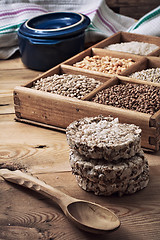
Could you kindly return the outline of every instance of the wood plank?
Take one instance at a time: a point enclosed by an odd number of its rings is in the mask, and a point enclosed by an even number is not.
[[[106,0],[107,5],[114,11],[121,14],[137,19],[141,18],[142,17],[147,13],[155,8],[159,6],[159,1],[157,0],[150,1],[148,0],[139,0],[141,1],[132,0],[128,1],[124,0]]]
[[[119,14],[124,15],[130,17],[131,17],[138,20],[146,14],[150,12],[152,10],[159,6],[159,4],[146,5],[146,1],[144,4],[140,5],[139,6],[135,5],[131,7],[132,6],[121,6],[119,9]]]
[[[3,122],[3,120],[0,124],[1,133],[0,144],[0,164],[7,161],[11,161],[15,162],[22,161],[25,166],[30,169],[34,172],[36,171],[40,173],[49,172],[56,172],[64,170],[66,171],[70,171],[69,160],[69,148],[67,143],[65,134],[57,131],[53,131],[38,127],[28,125],[28,124],[19,123],[14,121],[9,121]],[[64,161],[64,164],[61,163]]]
[[[15,112],[14,105],[13,104],[9,105],[11,104],[7,104],[3,106],[0,106],[0,115],[10,114],[14,114]]]
[[[135,0],[131,0],[128,2],[125,1],[127,0],[106,0],[106,3],[110,5],[112,4],[114,6],[118,5],[120,6],[125,5],[132,6],[130,7],[137,5],[137,6],[140,5],[144,6],[144,4],[149,5],[155,4],[155,5],[159,3],[159,1],[157,0],[153,0],[152,2],[148,0],[139,0],[138,2]]]
[[[97,43],[91,47],[94,48],[103,48],[111,44],[119,43],[124,42],[129,42],[134,41],[150,43],[154,44],[160,47],[160,44],[159,37],[155,36],[139,34],[126,32],[120,31],[122,32],[118,32],[107,38],[106,38],[98,43]],[[151,53],[152,54],[154,52],[159,52],[159,50],[156,50]]]
[[[40,175],[36,174],[40,179],[74,197],[89,200],[95,202],[109,208],[117,214],[121,221],[121,225],[119,229],[109,234],[107,233],[103,235],[98,235],[98,239],[102,240],[103,239],[109,240],[117,238],[121,240],[133,238],[131,239],[151,240],[158,240],[160,236],[159,222],[160,223],[158,211],[160,206],[158,189],[160,186],[160,181],[159,179],[160,169],[155,166],[151,166],[150,169],[151,178],[148,186],[143,190],[129,196],[124,196],[118,199],[116,196],[108,197],[102,197],[96,196],[91,193],[88,193],[79,188],[72,173],[60,173],[42,174]],[[85,240],[92,239],[97,239],[97,235],[86,233],[75,228],[66,218],[59,207],[46,198],[25,188],[25,190],[21,187],[1,181],[1,186],[0,193],[2,197],[0,201],[1,206],[0,210],[1,216],[1,226],[4,226],[4,229],[10,230],[6,232],[0,232],[0,237],[3,236],[7,237],[7,234],[11,234],[11,231],[17,234],[16,239],[19,239],[24,227],[26,234],[41,237],[48,233],[52,238],[63,239],[81,239]],[[48,236],[43,239],[49,239]],[[14,225],[16,229],[12,229]],[[32,232],[30,229],[32,227]]]
[[[13,122],[15,117],[15,114],[10,113],[12,114],[8,114],[4,113],[6,114],[0,114],[0,122],[10,121]]]
[[[25,68],[20,69],[19,65],[20,59],[18,59],[20,58],[16,59],[15,64],[13,64],[14,60],[9,60],[9,62],[3,61],[0,62],[3,64],[0,64],[1,68],[0,69],[1,78],[0,79],[0,115],[8,114],[12,114],[15,113],[13,101],[13,89],[18,85],[23,85],[35,76],[40,73],[36,71],[29,70]],[[14,71],[15,74],[13,76],[13,72],[12,69],[13,69],[16,68]],[[5,66],[7,65],[8,69],[6,72]],[[8,63],[8,66],[7,64],[5,63]]]
[[[149,128],[145,130],[145,131],[142,135],[141,139],[143,144],[141,145],[145,146],[145,150],[149,151],[150,150],[158,150],[159,148],[159,134],[158,136],[156,135],[160,133],[156,131],[158,130],[154,128],[152,128],[152,130]],[[26,119],[15,118],[19,122],[30,124],[36,126],[38,126],[53,130],[57,130],[63,132],[65,132],[65,129],[61,128],[46,124],[30,120]],[[151,137],[148,137],[149,136]]]
[[[0,89],[5,90],[12,92],[15,86],[16,88],[17,84],[18,86],[23,85],[29,81],[30,79],[30,81],[35,77],[40,74],[39,72],[30,70],[28,69],[18,69],[14,70],[14,75],[12,71],[13,70],[8,71],[4,70],[0,70],[1,77],[0,82]]]
[[[1,90],[0,93],[0,115],[3,114],[8,114],[13,113],[15,112],[14,108],[13,99],[13,94],[12,92],[8,93],[1,93]]]
[[[11,57],[10,59],[4,60],[0,60],[0,70],[11,70],[20,69],[24,69],[26,68],[24,64],[22,62],[20,57],[18,56],[16,57]]]

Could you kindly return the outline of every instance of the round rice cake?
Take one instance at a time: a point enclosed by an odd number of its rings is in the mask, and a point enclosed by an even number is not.
[[[104,182],[103,184],[98,182],[94,182],[86,178],[79,175],[75,175],[77,181],[79,186],[84,190],[86,191],[90,191],[97,195],[109,196],[113,194],[117,194],[120,196],[127,194],[132,194],[140,190],[141,190],[147,186],[149,181],[149,167],[147,162],[145,165],[142,173],[136,177],[134,178],[124,180],[126,181],[117,182],[119,183],[114,183]]]
[[[108,161],[115,161],[121,158],[127,159],[135,155],[141,148],[141,129],[137,126],[133,124],[119,123],[118,118],[98,116],[99,117],[92,117],[88,118],[88,117],[72,122],[66,129],[66,134],[68,143],[71,149],[75,149],[79,154],[85,156],[86,158],[99,159],[104,159]]]
[[[101,183],[109,181],[111,183],[128,179],[134,178],[143,172],[143,169],[147,161],[142,150],[139,152],[134,156],[128,159],[120,159],[120,161],[116,161],[115,163],[111,162],[104,161],[103,159],[95,160],[97,159],[87,159],[79,154],[74,150],[70,150],[70,165],[72,169],[72,173],[75,175],[79,175],[92,181],[93,182],[97,182]]]

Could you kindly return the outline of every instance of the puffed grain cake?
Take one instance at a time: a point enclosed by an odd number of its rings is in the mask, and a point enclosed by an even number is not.
[[[141,147],[141,130],[137,125],[131,124],[119,123],[118,118],[98,116],[99,117],[88,117],[72,122],[66,129],[66,134],[68,143],[71,149],[75,150],[81,155],[85,156],[86,158],[99,159],[104,159],[108,161],[115,161],[121,158],[127,159],[133,156],[140,151]]]
[[[81,177],[86,178],[93,182],[97,182],[101,183],[108,182],[113,183],[122,181],[127,179],[131,179],[136,177],[142,173],[144,167],[147,163],[147,159],[146,159],[142,150],[139,152],[134,156],[128,159],[120,159],[119,161],[113,162],[109,162],[105,161],[102,159],[87,159],[86,157],[82,156],[75,151],[76,150],[71,150],[70,153],[70,165],[72,169],[72,173],[75,175],[80,175]]]
[[[117,183],[110,183],[104,182],[103,184],[98,182],[93,182],[87,178],[83,177],[79,175],[75,175],[78,184],[83,190],[87,191],[90,191],[97,195],[109,196],[113,194],[117,194],[120,196],[127,194],[132,194],[140,190],[141,190],[147,186],[149,181],[149,167],[147,161],[144,166],[143,171],[141,174],[134,178],[124,180]]]

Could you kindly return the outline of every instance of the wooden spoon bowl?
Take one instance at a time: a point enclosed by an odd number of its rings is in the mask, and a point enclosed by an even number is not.
[[[113,212],[106,208],[94,203],[86,201],[80,201],[82,200],[71,203],[67,207],[68,211],[67,215],[70,220],[74,222],[78,227],[89,232],[100,233],[104,233],[104,232],[113,230],[119,227],[120,226],[120,222],[116,215]]]

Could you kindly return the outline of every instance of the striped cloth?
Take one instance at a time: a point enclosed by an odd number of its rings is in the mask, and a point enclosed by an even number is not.
[[[0,9],[0,59],[6,59],[10,57],[14,52],[18,50],[18,43],[17,32],[21,24],[26,20],[38,15],[43,14],[47,12],[58,11],[74,11],[82,13],[88,16],[91,20],[91,24],[86,31],[86,42],[94,42],[102,39],[109,36],[118,31],[124,31],[134,23],[134,19],[120,15],[115,13],[109,9],[104,0],[51,0],[53,1],[45,0],[26,0],[21,1],[11,0],[8,5],[8,0],[1,0]]]
[[[108,37],[119,31],[127,31],[127,29],[135,23],[135,19],[118,14],[112,11],[107,5],[105,0],[101,2],[94,15],[91,19],[91,23],[87,30],[86,31],[86,40],[89,41],[95,41],[100,40],[104,38]]]
[[[128,32],[130,32],[134,33],[147,35],[160,36],[160,6],[156,8],[148,13],[140,19],[128,29]]]
[[[18,43],[17,32],[21,24],[25,21],[35,16],[43,14],[48,12],[59,11],[73,11],[82,13],[86,15],[90,18],[91,22],[89,26],[86,31],[85,38],[86,42],[94,42],[99,41],[119,31],[123,31],[136,32],[142,27],[143,28],[145,21],[141,20],[135,23],[135,19],[121,15],[114,12],[108,7],[105,0],[51,0],[10,0],[8,4],[8,0],[1,0],[0,3],[0,59],[7,59],[15,53],[18,49]],[[153,35],[157,35],[157,30],[159,34],[159,28],[156,27]],[[156,23],[156,17],[159,16],[159,9],[157,9],[156,16],[154,20]],[[144,34],[141,28],[140,33]],[[149,32],[145,30],[146,34]],[[146,18],[143,19],[146,20]]]
[[[21,24],[28,19],[37,15],[43,14],[47,12],[47,10],[46,10],[41,7],[37,5],[31,4],[24,4],[18,3],[14,4],[10,4],[0,5],[0,59],[6,59],[8,58],[18,50],[18,43],[17,32]]]

